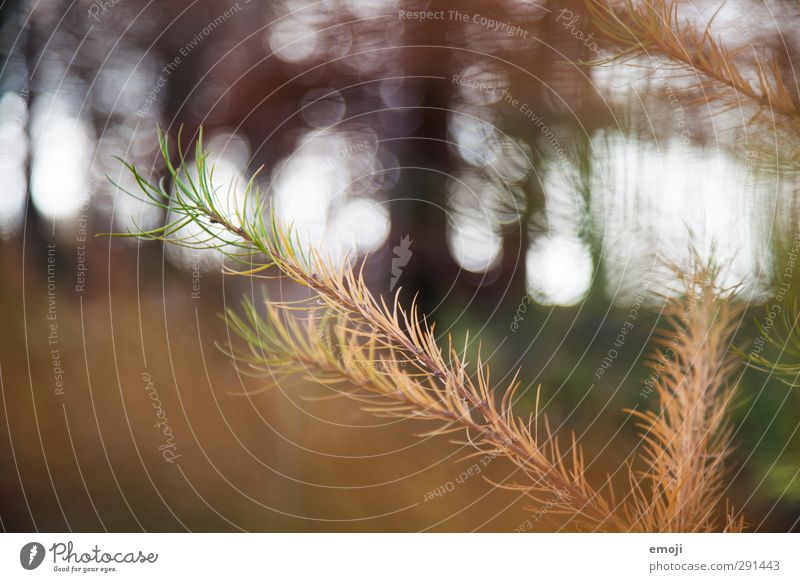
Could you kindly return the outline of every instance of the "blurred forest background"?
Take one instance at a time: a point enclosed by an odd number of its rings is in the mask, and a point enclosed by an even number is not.
[[[643,388],[648,372],[643,364],[671,281],[663,262],[684,263],[693,250],[722,262],[726,284],[741,284],[740,299],[750,304],[735,341],[748,351],[786,267],[797,229],[795,180],[775,158],[778,131],[748,130],[744,106],[722,111],[704,103],[684,76],[663,64],[614,63],[595,68],[586,63],[607,56],[582,1],[255,0],[75,0],[7,0],[0,4],[0,314],[0,468],[0,519],[3,530],[513,531],[531,517],[518,495],[496,490],[481,477],[501,479],[511,468],[478,459],[456,462],[465,454],[442,439],[415,439],[416,426],[373,418],[349,401],[316,399],[327,392],[300,379],[271,387],[240,374],[214,345],[228,337],[218,313],[247,294],[297,294],[297,288],[222,278],[217,255],[94,235],[163,223],[165,217],[114,187],[136,188],[114,155],[161,176],[156,125],[188,146],[202,125],[219,185],[232,184],[233,197],[262,165],[257,179],[283,220],[292,221],[313,243],[332,255],[371,253],[365,274],[377,294],[414,297],[443,335],[479,337],[499,379],[519,367],[530,387],[519,411],[532,410],[536,386],[542,385],[541,406],[566,434],[573,429],[584,441],[590,473],[617,475],[639,442],[633,422],[623,410],[654,405]],[[777,379],[748,369],[740,383],[728,493],[758,531],[796,530],[800,513],[800,394]],[[726,4],[714,19],[714,33],[737,46],[779,46],[790,71],[799,40],[795,2],[739,0]],[[687,20],[704,27],[721,3],[700,0],[683,4]],[[558,518],[540,515],[527,530],[558,530]]]

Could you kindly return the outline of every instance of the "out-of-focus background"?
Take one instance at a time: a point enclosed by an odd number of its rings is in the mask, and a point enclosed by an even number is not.
[[[786,262],[796,228],[794,183],[768,167],[769,134],[749,135],[742,109],[720,111],[698,104],[687,77],[667,68],[618,63],[598,68],[587,63],[605,55],[582,3],[546,0],[270,0],[175,0],[8,0],[0,5],[0,462],[0,525],[4,530],[215,531],[512,531],[529,519],[525,498],[491,487],[483,478],[504,479],[512,469],[493,459],[460,460],[466,452],[440,438],[415,438],[419,425],[374,418],[349,401],[320,399],[327,390],[298,379],[271,385],[242,376],[214,345],[229,339],[218,313],[247,295],[300,293],[291,287],[264,289],[245,279],[223,279],[218,255],[95,235],[161,224],[167,217],[113,186],[136,190],[117,155],[155,180],[163,174],[155,127],[189,146],[201,127],[216,165],[215,180],[236,195],[261,165],[257,180],[283,220],[292,221],[310,243],[335,256],[370,253],[366,275],[376,294],[414,296],[442,334],[480,339],[499,381],[520,366],[528,388],[518,405],[522,414],[531,411],[539,384],[542,407],[565,435],[574,430],[586,447],[590,474],[625,484],[625,465],[638,443],[636,428],[623,409],[655,405],[643,389],[648,370],[643,365],[671,279],[664,264],[717,253],[727,282],[750,304],[735,341],[750,346]],[[796,529],[800,505],[800,398],[796,390],[766,375],[747,371],[740,383],[728,494],[758,531]],[[785,43],[789,64],[798,39],[792,3],[741,1],[727,4],[715,19],[715,32],[741,45]],[[687,4],[687,16],[702,24],[720,3],[700,1]],[[545,531],[559,529],[559,518],[547,515],[530,527]]]

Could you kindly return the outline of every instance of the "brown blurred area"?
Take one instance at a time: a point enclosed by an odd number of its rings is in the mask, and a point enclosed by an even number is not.
[[[202,300],[186,300],[193,291],[188,275],[167,268],[165,285],[156,292],[132,270],[109,269],[109,262],[136,261],[130,250],[106,241],[94,242],[89,292],[79,298],[70,293],[68,271],[60,268],[56,286],[57,344],[50,341],[46,280],[30,250],[24,276],[21,247],[3,244],[2,269],[20,276],[3,278],[2,389],[2,519],[9,530],[73,531],[311,531],[502,530],[517,526],[519,499],[495,492],[477,475],[446,494],[425,502],[425,493],[455,481],[474,461],[454,462],[465,453],[439,439],[414,439],[420,425],[382,421],[360,411],[350,400],[317,400],[326,390],[297,380],[278,386],[241,377],[214,344],[226,337],[225,327],[215,315],[224,299],[222,283],[213,275],[202,281]],[[63,393],[58,393],[52,355],[55,348],[64,375]],[[151,375],[164,416],[159,417],[144,375]],[[165,417],[175,437],[167,440],[156,424]],[[152,249],[143,249],[141,259],[160,260]],[[501,477],[504,470],[488,466],[482,473]],[[165,443],[174,444],[173,454],[163,457]]]

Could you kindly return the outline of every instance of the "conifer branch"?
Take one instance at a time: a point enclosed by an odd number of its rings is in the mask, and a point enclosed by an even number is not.
[[[680,2],[676,0],[653,0],[612,2],[608,0],[584,0],[601,37],[618,52],[608,60],[629,59],[639,56],[663,57],[700,77],[697,88],[698,100],[701,104],[713,101],[720,103],[724,109],[740,107],[743,101],[749,101],[756,108],[751,122],[758,121],[781,125],[790,124],[795,134],[800,126],[800,106],[795,85],[786,81],[777,56],[763,50],[763,58],[754,60],[746,55],[745,48],[728,48],[712,32],[713,17],[702,30],[683,18],[679,11]]]
[[[538,405],[528,419],[521,419],[512,406],[523,385],[516,377],[498,392],[492,384],[489,365],[481,360],[480,349],[474,367],[466,361],[466,346],[459,352],[449,338],[447,350],[440,348],[433,325],[420,316],[416,300],[406,309],[401,305],[399,288],[389,305],[370,291],[362,275],[363,263],[356,269],[347,257],[336,264],[313,249],[305,251],[297,232],[281,223],[262,199],[252,178],[246,186],[242,202],[232,209],[213,185],[213,169],[199,139],[195,154],[196,178],[185,171],[183,154],[177,167],[170,162],[167,138],[158,133],[170,183],[150,184],[133,166],[126,164],[149,202],[167,211],[170,217],[162,227],[123,235],[199,248],[216,249],[233,262],[227,273],[265,278],[269,269],[310,289],[311,297],[299,302],[267,301],[263,308],[245,300],[243,313],[228,309],[226,320],[245,347],[223,347],[235,361],[255,375],[281,378],[299,374],[319,383],[338,384],[343,393],[376,414],[436,423],[424,435],[454,435],[454,442],[469,447],[473,454],[504,457],[518,469],[519,479],[495,485],[522,493],[537,504],[547,503],[551,512],[564,514],[580,529],[596,531],[711,531],[719,526],[714,518],[722,501],[724,469],[730,434],[726,423],[731,391],[725,383],[733,368],[726,349],[737,310],[715,284],[714,270],[697,270],[695,278],[688,279],[685,298],[673,300],[669,313],[673,326],[686,325],[675,347],[660,346],[675,352],[655,383],[661,406],[655,411],[635,414],[644,430],[643,472],[631,474],[632,489],[621,510],[609,480],[598,489],[588,482],[583,451],[573,434],[568,450],[563,449]],[[182,229],[189,224],[200,225],[203,235],[183,236]],[[723,529],[735,531],[743,525],[730,514]],[[693,315],[684,322],[680,317],[689,303]]]
[[[304,374],[318,381],[347,382],[361,391],[348,394],[375,412],[401,417],[437,421],[441,425],[425,434],[462,433],[457,443],[471,447],[474,453],[504,456],[520,470],[524,478],[501,487],[521,491],[534,502],[556,502],[552,512],[567,514],[585,529],[618,531],[627,529],[602,495],[586,481],[584,455],[574,436],[569,450],[563,451],[545,416],[537,410],[527,421],[516,416],[511,408],[522,384],[515,378],[504,391],[499,403],[491,384],[489,366],[479,358],[472,371],[462,354],[450,344],[446,352],[439,347],[433,326],[420,316],[415,300],[407,310],[400,305],[399,288],[390,305],[370,292],[362,275],[363,263],[357,271],[347,258],[335,264],[313,249],[305,251],[297,233],[284,225],[260,201],[253,179],[248,183],[244,198],[249,201],[233,212],[226,208],[212,184],[213,166],[209,166],[200,138],[195,155],[198,177],[195,181],[180,168],[169,162],[169,146],[163,134],[158,135],[172,186],[150,184],[132,165],[126,165],[149,200],[177,217],[161,227],[128,235],[197,248],[215,248],[239,264],[239,269],[227,269],[230,274],[259,275],[269,268],[313,291],[314,297],[303,303],[267,302],[264,314],[251,303],[244,303],[244,318],[229,309],[226,320],[249,347],[246,351],[229,349],[230,355],[259,374]],[[201,241],[181,238],[181,228],[190,222],[202,225],[205,236]],[[365,399],[365,392],[379,397]]]

